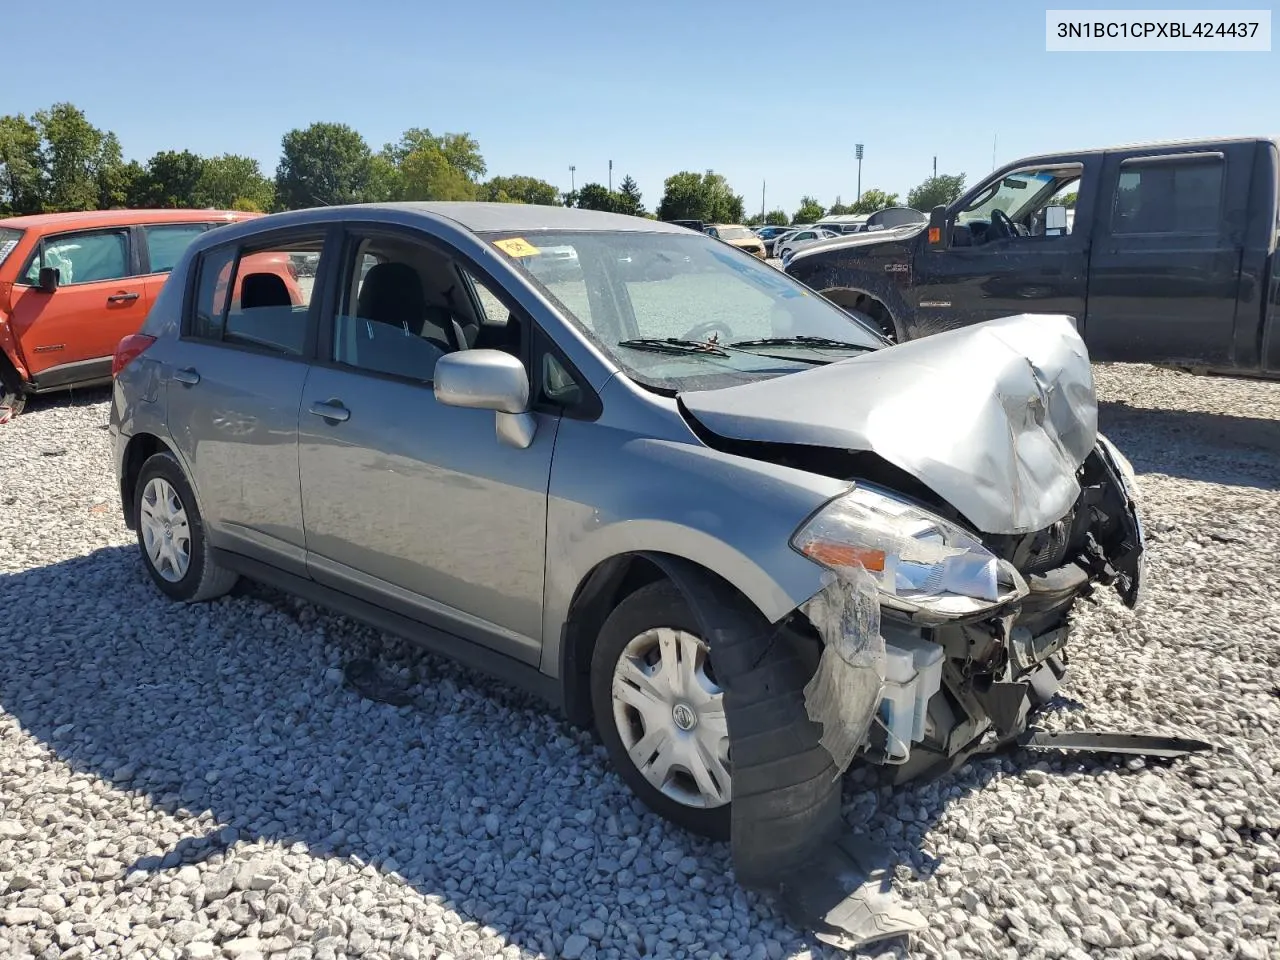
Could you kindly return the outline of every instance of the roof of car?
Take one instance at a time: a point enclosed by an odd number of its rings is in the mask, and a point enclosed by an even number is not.
[[[253,213],[210,209],[112,209],[103,210],[48,213],[20,216],[0,220],[0,226],[18,229],[36,229],[52,227],[59,229],[83,227],[104,227],[161,222],[222,221],[231,222],[261,216]]]
[[[452,220],[472,232],[595,231],[621,231],[687,234],[688,228],[665,222],[620,214],[566,207],[515,203],[487,202],[452,202],[421,201],[352,205],[316,208],[287,215],[301,220],[358,219],[363,214],[378,210],[428,214]]]
[[[1025,157],[1019,159],[1009,166],[1027,166],[1039,162],[1050,162],[1059,157],[1074,156],[1090,156],[1108,153],[1145,152],[1162,150],[1211,149],[1218,146],[1254,143],[1272,143],[1280,147],[1280,138],[1243,136],[1237,137],[1207,138],[1134,142],[1080,150],[1068,150]]]

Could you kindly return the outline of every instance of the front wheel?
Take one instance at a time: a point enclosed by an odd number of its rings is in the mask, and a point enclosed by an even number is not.
[[[230,591],[238,579],[236,574],[219,566],[212,557],[204,526],[189,484],[177,460],[168,451],[152,455],[142,466],[136,487],[134,509],[138,541],[147,570],[160,590],[175,601],[192,602],[214,599]]]
[[[26,397],[21,384],[16,375],[5,368],[4,364],[0,363],[0,423],[4,423],[20,414],[24,409]]]
[[[722,689],[717,681],[708,646],[686,601],[675,586],[665,581],[643,587],[623,600],[603,625],[592,657],[591,692],[596,725],[612,762],[629,787],[655,812],[685,829],[720,840],[729,839],[732,790],[730,743]]]

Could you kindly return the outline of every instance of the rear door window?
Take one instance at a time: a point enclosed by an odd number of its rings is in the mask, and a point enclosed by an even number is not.
[[[128,235],[125,230],[58,235],[46,238],[24,274],[20,282],[30,285],[38,284],[40,271],[44,266],[59,270],[59,286],[116,280],[130,276]]]
[[[187,336],[288,356],[304,356],[311,322],[311,308],[315,277],[299,277],[293,264],[300,258],[321,253],[323,236],[265,247],[219,247],[200,256],[196,291]]]
[[[1220,226],[1224,178],[1224,161],[1218,157],[1180,159],[1172,158],[1126,161],[1121,165],[1111,221],[1113,235],[1156,234],[1217,234]]]
[[[147,245],[151,273],[161,273],[171,271],[191,243],[207,229],[207,224],[196,223],[194,224],[161,224],[144,226],[143,231]]]

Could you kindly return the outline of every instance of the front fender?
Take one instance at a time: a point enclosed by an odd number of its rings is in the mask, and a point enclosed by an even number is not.
[[[7,316],[0,314],[0,350],[22,381],[30,381],[30,373],[24,362],[18,343],[14,335]]]
[[[683,558],[715,573],[743,594],[769,623],[778,621],[823,588],[825,570],[789,547],[791,535],[821,504],[849,488],[847,482],[712,450],[691,437],[690,442],[639,437],[627,430],[567,419],[560,424],[549,488],[546,575],[544,598],[544,666],[560,663],[559,643],[576,591],[598,564],[622,554],[653,553]]]

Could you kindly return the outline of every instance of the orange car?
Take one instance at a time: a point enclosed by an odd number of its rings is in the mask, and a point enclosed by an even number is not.
[[[0,219],[0,422],[20,411],[28,395],[110,381],[112,355],[120,339],[138,331],[167,276],[192,240],[208,229],[261,214],[191,209],[183,210],[117,210],[49,214]],[[256,268],[275,273],[284,281],[294,303],[302,302],[295,268],[286,256]]]

